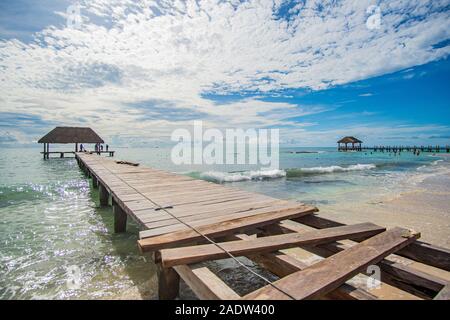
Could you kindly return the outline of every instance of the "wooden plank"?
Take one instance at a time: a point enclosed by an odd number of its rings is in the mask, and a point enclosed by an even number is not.
[[[251,216],[226,221],[216,224],[217,223],[197,227],[197,230],[201,233],[212,237],[224,235],[242,230],[246,230],[290,218],[308,214],[315,212],[317,209],[312,207],[304,206],[300,206],[296,207],[288,208],[283,209]],[[176,245],[187,243],[198,240],[203,239],[203,236],[194,230],[183,230],[159,236],[139,240],[138,245],[143,252],[148,251],[152,251],[164,248],[172,247]]]
[[[180,265],[173,268],[199,298],[203,300],[233,300],[240,299],[240,296],[235,292],[219,278],[206,267],[190,269],[191,267],[184,265]]]
[[[386,230],[385,228],[369,223],[363,223],[354,225],[318,230],[302,233],[294,233],[258,238],[250,240],[232,241],[219,243],[218,246],[214,244],[200,245],[188,247],[161,250],[160,254],[163,267],[169,267],[179,265],[190,264],[210,260],[228,258],[230,253],[234,256],[242,256],[267,252],[289,248],[301,245],[315,245],[345,239],[356,236],[372,236]]]
[[[382,281],[388,284],[415,295],[425,299],[430,299],[440,290],[445,286],[446,282],[445,280],[430,274],[420,271],[409,266],[402,262],[399,262],[399,257],[394,254],[387,257],[379,263],[382,273]],[[350,248],[355,242],[349,244],[335,243],[324,244],[313,247],[306,247],[307,250],[323,257],[328,257],[336,253]],[[284,224],[280,227],[283,232],[298,232],[298,228],[294,225],[290,224]]]
[[[416,261],[448,271],[450,271],[450,251],[449,249],[436,246],[423,242],[418,242],[413,243],[396,253],[401,256],[409,258]]]
[[[371,264],[376,264],[386,256],[396,251],[414,241],[421,235],[413,231],[401,228],[394,228],[366,240],[348,249],[338,253],[303,270],[292,274],[275,282],[274,285],[283,291],[280,291],[270,285],[264,287],[251,293],[244,297],[246,299],[310,299],[319,298],[325,294],[335,289]]]
[[[249,218],[253,216],[286,210],[302,210],[300,205],[296,206],[293,204],[282,202],[282,205],[274,205],[279,202],[271,204],[267,204],[260,207],[242,207],[228,211],[227,207],[222,211],[222,215],[215,211],[211,218],[206,218],[199,221],[188,222],[190,226],[198,227],[213,224],[217,224],[231,220],[234,220],[244,218]],[[182,223],[172,225],[148,230],[140,231],[140,238],[143,238],[157,236],[168,233],[189,229],[186,225]],[[183,218],[182,221],[187,220]],[[208,215],[207,211],[205,214]]]
[[[195,224],[198,225],[223,221],[222,217],[226,216],[224,220],[230,220],[237,217],[248,216],[275,210],[280,207],[276,200],[268,200],[260,202],[251,202],[249,198],[247,201],[241,202],[233,202],[228,207],[227,203],[218,206],[205,208],[201,207],[191,207],[185,211],[191,214],[186,215],[182,212],[180,213],[181,208],[176,208],[167,210],[172,214],[179,219],[176,219],[163,210],[162,216],[153,215],[145,219],[147,228],[150,229],[159,228],[159,230],[166,226],[174,226],[176,225],[184,227],[184,225],[179,221],[187,222],[191,225]],[[179,230],[178,228],[171,228],[173,232]],[[292,207],[292,203],[291,205],[285,205],[282,207]],[[202,222],[197,223],[198,219]]]
[[[396,254],[428,265],[448,271],[450,271],[450,251],[449,249],[436,246],[420,241],[416,241],[396,252]],[[316,215],[308,215],[294,220],[298,222],[319,229],[340,226],[344,225],[344,224],[331,220],[320,217]]]
[[[278,252],[248,255],[247,258],[281,278],[293,273],[304,269],[308,267],[308,265],[293,257],[279,251]],[[370,293],[360,288],[357,288],[349,284],[345,283],[341,285],[341,286],[325,295],[325,298],[333,299],[356,300],[377,300],[377,297]],[[249,236],[240,234],[242,235],[235,235],[227,237],[231,240],[237,239],[246,240],[254,239]]]

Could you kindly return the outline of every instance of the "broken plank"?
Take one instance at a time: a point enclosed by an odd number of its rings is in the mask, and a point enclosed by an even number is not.
[[[448,271],[450,271],[450,251],[449,249],[436,246],[420,241],[416,241],[396,252],[396,255],[402,256],[416,261],[425,264]],[[320,229],[345,225],[342,223],[320,217],[316,215],[307,215],[294,220],[308,226]]]
[[[275,251],[277,252],[249,255],[246,257],[281,278],[293,273],[304,269],[308,267],[307,264],[295,258],[280,251]],[[345,283],[341,285],[341,286],[325,295],[325,298],[332,299],[359,300],[377,300],[377,297],[370,293],[360,288],[355,287],[349,284]],[[231,240],[239,239],[244,240],[249,240],[254,239],[247,235],[240,234],[242,235],[234,235],[226,237]]]
[[[429,299],[445,286],[446,282],[445,280],[431,274],[426,273],[416,269],[408,265],[409,261],[404,261],[400,262],[401,259],[406,260],[397,256],[397,254],[400,250],[389,256],[388,256],[379,263],[382,272],[381,276],[383,282],[422,298]],[[328,257],[338,252],[348,249],[351,245],[355,245],[357,242],[351,242],[346,244],[335,242],[311,247],[305,247],[307,250],[323,257]],[[294,224],[283,224],[281,228],[283,232],[298,232],[298,227]],[[316,217],[321,220],[323,218]],[[413,244],[409,244],[408,247],[412,245]]]
[[[235,256],[242,256],[267,252],[289,248],[301,245],[315,245],[349,238],[357,236],[372,236],[386,230],[385,228],[369,223],[363,223],[354,225],[318,230],[302,233],[294,233],[264,237],[248,240],[222,242],[217,245],[211,244],[161,250],[161,260],[164,267],[195,263],[210,260],[229,258],[229,253]]]
[[[421,235],[413,231],[396,227],[366,240],[348,249],[338,253],[303,270],[292,274],[273,283],[276,287],[269,285],[253,292],[244,297],[246,299],[310,299],[319,298],[325,294],[335,289],[371,264],[376,264],[386,256],[396,251],[414,241]]]

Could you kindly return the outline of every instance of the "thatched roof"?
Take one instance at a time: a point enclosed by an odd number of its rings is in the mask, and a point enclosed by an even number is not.
[[[38,143],[62,143],[60,144],[69,143],[104,143],[103,139],[98,136],[91,128],[85,127],[56,127],[39,140]]]
[[[363,143],[363,142],[356,138],[352,136],[347,136],[338,141],[338,143]]]

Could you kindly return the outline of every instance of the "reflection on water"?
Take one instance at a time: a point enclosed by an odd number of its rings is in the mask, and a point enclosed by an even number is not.
[[[89,187],[89,181],[82,175],[74,159],[53,159],[49,161],[43,161],[34,153],[24,151],[23,160],[16,162],[11,162],[15,155],[6,158],[3,153],[1,160],[3,168],[8,160],[10,168],[1,170],[0,203],[0,284],[0,299],[23,299],[44,298],[48,299],[87,298],[121,298],[122,294],[131,288],[142,288],[143,292],[137,292],[138,296],[154,297],[154,292],[144,283],[149,281],[154,273],[153,265],[139,254],[136,245],[138,228],[130,222],[128,232],[124,234],[112,234],[113,222],[111,208],[99,208],[97,192]],[[74,265],[80,269],[79,289],[70,289],[67,283],[71,276],[66,269]],[[11,174],[17,172],[17,177]]]

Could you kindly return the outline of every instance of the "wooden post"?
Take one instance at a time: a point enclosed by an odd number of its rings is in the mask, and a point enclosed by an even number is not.
[[[97,189],[99,184],[98,181],[98,180],[95,175],[92,175],[92,180],[93,188]]]
[[[113,198],[112,202],[114,215],[114,232],[117,233],[126,232],[127,215],[117,203],[116,203]]]
[[[75,152],[78,152],[78,143],[75,143]]]
[[[179,292],[180,278],[177,272],[172,268],[163,268],[159,262],[156,266],[157,270],[158,282],[158,294],[160,300],[172,300],[177,297]]]
[[[44,143],[43,146],[43,158],[45,161],[46,157],[46,143]]]
[[[108,206],[109,193],[108,192],[104,185],[100,183],[99,186],[99,193],[100,205],[103,206]]]

